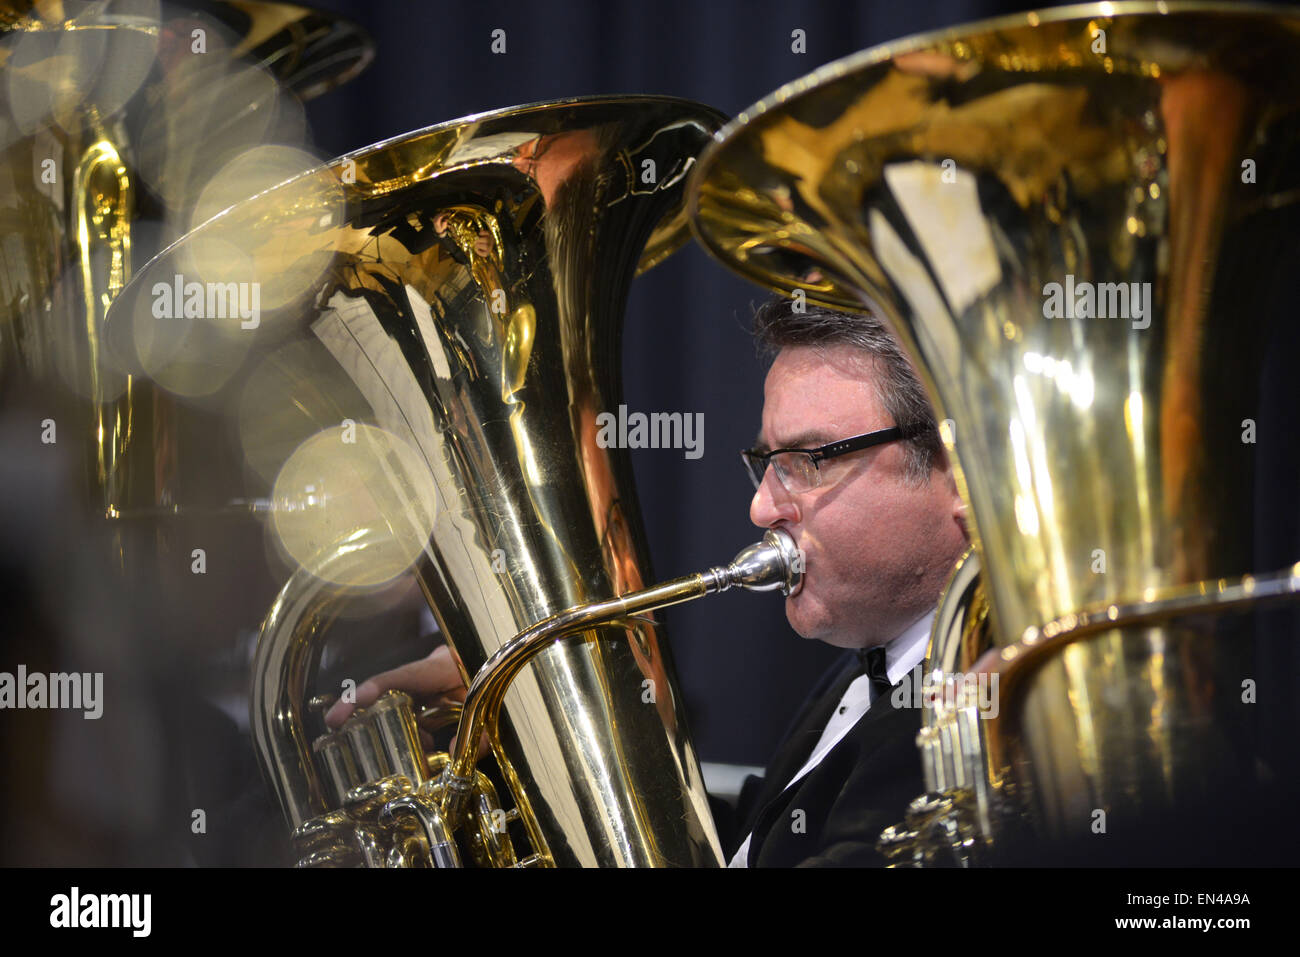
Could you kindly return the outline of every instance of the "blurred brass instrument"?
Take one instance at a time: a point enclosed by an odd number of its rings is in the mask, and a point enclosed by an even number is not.
[[[151,262],[115,303],[108,326],[114,349],[159,376],[202,375],[209,366],[240,369],[218,392],[238,417],[247,462],[268,481],[275,540],[297,567],[264,623],[253,664],[251,720],[260,761],[290,823],[301,865],[442,866],[719,865],[721,853],[655,608],[728,587],[797,588],[792,542],[775,534],[727,567],[646,589],[644,545],[626,453],[601,441],[597,417],[619,406],[620,315],[633,274],[658,262],[687,239],[683,186],[688,172],[723,117],[705,107],[675,99],[606,97],[519,107],[442,124],[361,150],[228,209]],[[427,713],[426,726],[459,722],[458,753],[425,755],[409,698],[393,693],[312,742],[308,701],[329,621],[349,602],[401,578],[411,566],[470,689],[465,706]],[[485,730],[510,801],[473,764],[481,729]],[[202,299],[215,294],[224,307],[216,318]]]
[[[1251,706],[1241,691],[1252,675],[1241,613],[1298,594],[1300,566],[1258,569],[1251,539],[1261,509],[1252,445],[1270,333],[1293,309],[1270,280],[1298,235],[1300,20],[1291,10],[1232,4],[1118,2],[1026,13],[900,41],[830,64],[740,114],[701,159],[691,183],[692,223],[707,249],[743,275],[767,287],[843,309],[871,308],[889,319],[925,376],[958,463],[976,544],[945,594],[932,637],[921,747],[928,790],[879,844],[897,864],[972,864],[1012,846],[1083,846],[1102,820],[1131,836],[1166,815],[1194,817],[1255,774],[1252,751],[1234,739]],[[1001,706],[995,719],[978,702],[976,681],[959,682],[990,641],[998,650],[986,676]],[[1295,508],[1293,492],[1273,505]]]
[[[291,4],[250,0],[0,0],[0,419],[4,422],[7,504],[19,513],[31,507],[11,480],[40,460],[45,476],[57,476],[57,514],[67,519],[91,572],[76,573],[70,560],[45,582],[64,606],[85,609],[87,628],[30,631],[49,654],[80,658],[79,643],[93,647],[118,669],[122,706],[88,746],[113,755],[114,772],[125,790],[98,794],[105,807],[127,793],[152,810],[102,821],[96,840],[67,842],[68,860],[177,862],[158,800],[189,807],[207,803],[197,782],[212,763],[210,748],[193,744],[212,708],[186,678],[204,673],[236,643],[239,624],[261,620],[269,598],[248,587],[247,617],[205,577],[190,573],[194,546],[214,547],[231,511],[248,511],[244,503],[193,495],[214,472],[193,439],[211,435],[212,423],[165,389],[114,364],[104,345],[105,314],[138,265],[167,244],[167,230],[186,231],[196,204],[230,161],[301,141],[306,132],[300,99],[315,96],[359,73],[373,55],[369,37],[351,21]],[[5,775],[0,796],[43,811],[49,832],[81,833],[88,804],[59,795],[57,776],[14,769]],[[128,607],[140,609],[129,623],[103,613],[94,588],[101,583]],[[37,770],[50,760],[42,744],[52,730],[17,735]],[[185,704],[171,711],[152,689],[185,687]],[[187,740],[181,761],[153,732],[161,727]],[[181,639],[162,623],[173,610],[189,618]],[[257,193],[246,165],[225,184]],[[153,760],[170,771],[166,783],[145,784]],[[48,843],[35,839],[28,860],[47,862]],[[114,734],[140,747],[117,754]],[[219,695],[218,679],[200,691]]]
[[[0,261],[0,379],[19,380],[69,396],[85,441],[86,483],[93,510],[112,519],[172,510],[179,504],[175,480],[176,415],[169,396],[121,372],[103,354],[103,324],[107,308],[131,276],[133,261],[157,252],[156,233],[138,235],[140,222],[185,214],[200,191],[198,155],[227,156],[232,141],[248,149],[258,143],[283,87],[306,99],[356,76],[374,55],[369,38],[354,24],[341,18],[285,3],[128,0],[39,4],[24,0],[0,0],[0,196],[0,218],[7,243]],[[237,92],[246,99],[240,106],[213,113],[210,95]],[[148,143],[132,142],[143,122]]]

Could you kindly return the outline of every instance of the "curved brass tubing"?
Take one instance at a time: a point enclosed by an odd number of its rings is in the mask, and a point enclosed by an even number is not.
[[[251,728],[257,754],[288,821],[296,828],[328,810],[320,781],[316,773],[303,724],[308,679],[320,657],[324,636],[340,605],[365,592],[336,584],[300,567],[281,589],[263,624],[252,663]],[[372,528],[357,530],[313,566],[323,575],[347,576],[365,563],[367,547],[387,540],[386,534]]]
[[[504,645],[482,667],[471,684],[465,700],[455,750],[443,774],[444,810],[453,822],[462,815],[464,799],[472,792],[475,749],[481,734],[494,726],[501,702],[515,677],[532,658],[556,641],[599,625],[616,622],[737,586],[752,591],[781,590],[786,596],[797,592],[802,585],[802,568],[794,541],[783,529],[769,529],[760,542],[743,549],[729,565],[682,577],[625,596],[578,606],[545,619]]]
[[[991,730],[995,731],[1014,721],[1016,693],[1036,670],[1071,644],[1111,629],[1151,624],[1202,613],[1216,614],[1300,599],[1300,562],[1276,573],[1244,576],[1237,579],[1219,579],[1151,592],[1138,602],[1097,603],[1027,630],[1019,641],[1002,648],[997,655],[997,670],[1003,695],[1003,712],[991,721]]]

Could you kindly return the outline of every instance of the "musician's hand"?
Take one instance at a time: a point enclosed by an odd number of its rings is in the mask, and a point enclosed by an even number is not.
[[[383,693],[394,689],[406,692],[416,699],[437,699],[437,703],[463,703],[467,691],[448,647],[442,644],[427,657],[376,675],[357,685],[354,703],[338,701],[324,714],[325,722],[331,730],[337,729],[356,709],[371,706]]]
[[[463,704],[467,691],[448,647],[442,644],[427,657],[371,677],[356,687],[356,704],[338,701],[325,713],[325,721],[330,730],[337,730],[356,709],[370,706],[385,692],[396,689],[408,693],[415,699],[428,701],[432,698],[434,704]],[[419,736],[426,749],[433,749],[433,738],[422,729]],[[485,743],[480,743],[479,756],[485,752]]]

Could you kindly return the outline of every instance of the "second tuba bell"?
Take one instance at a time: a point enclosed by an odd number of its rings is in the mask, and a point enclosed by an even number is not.
[[[694,222],[706,247],[752,280],[840,308],[876,310],[891,321],[926,377],[960,467],[977,549],[952,584],[930,647],[933,686],[920,742],[931,788],[884,847],[908,862],[978,862],[1023,826],[1027,845],[1095,850],[1098,825],[1142,843],[1152,822],[1213,819],[1223,797],[1255,777],[1249,628],[1231,614],[1269,600],[1294,600],[1300,587],[1296,555],[1261,561],[1255,531],[1279,513],[1295,515],[1294,489],[1267,489],[1242,429],[1269,416],[1268,371],[1278,331],[1293,308],[1274,277],[1294,268],[1300,76],[1300,22],[1292,13],[1244,4],[1084,4],[1013,16],[896,42],[829,65],[744,112],[701,160],[692,187]],[[975,664],[984,641],[998,649],[985,675],[999,679],[1000,713],[986,716],[944,682]]]

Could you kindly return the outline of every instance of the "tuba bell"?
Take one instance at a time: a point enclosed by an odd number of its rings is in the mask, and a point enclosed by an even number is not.
[[[1296,237],[1300,21],[1291,11],[1232,4],[1119,2],[1026,13],[900,41],[828,65],[740,114],[701,159],[690,186],[693,224],[706,249],[752,281],[842,309],[872,309],[890,320],[928,383],[973,521],[974,552],[957,571],[940,608],[930,648],[921,747],[928,790],[880,844],[898,863],[979,863],[1016,848],[1082,848],[1100,826],[1138,838],[1155,820],[1206,821],[1223,795],[1253,795],[1257,748],[1250,736],[1250,612],[1266,602],[1293,602],[1300,588],[1300,565],[1261,564],[1255,530],[1274,505],[1294,514],[1293,489],[1268,502],[1245,429],[1268,419],[1269,397],[1261,393],[1272,341],[1290,308],[1272,276],[1287,270]],[[961,675],[979,668],[998,691],[998,716],[983,713]]]
[[[446,123],[366,148],[228,209],[157,257],[121,296],[108,320],[113,347],[144,368],[177,371],[217,364],[240,369],[218,393],[235,413],[248,466],[265,479],[276,546],[296,567],[263,624],[253,663],[251,723],[260,762],[290,824],[300,865],[718,866],[721,853],[656,608],[729,587],[797,588],[793,544],[775,535],[723,568],[648,589],[646,553],[626,454],[599,441],[598,415],[619,405],[620,319],[630,280],[685,241],[684,179],[723,117],[705,107],[675,99],[605,97],[518,107]],[[412,570],[470,690],[464,707],[425,712],[426,725],[458,724],[457,752],[426,755],[409,698],[392,693],[327,735],[308,708],[326,629],[341,608]],[[509,799],[473,764],[483,728]],[[240,306],[214,317],[205,300],[213,292]]]

